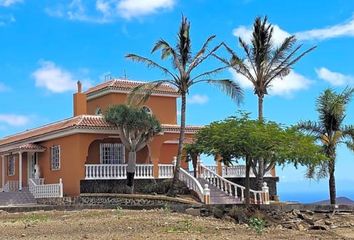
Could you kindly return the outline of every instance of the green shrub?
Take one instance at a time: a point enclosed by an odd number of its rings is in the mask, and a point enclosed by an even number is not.
[[[249,220],[249,226],[253,229],[259,234],[261,234],[263,231],[265,227],[265,222],[262,218],[256,217],[251,217]]]

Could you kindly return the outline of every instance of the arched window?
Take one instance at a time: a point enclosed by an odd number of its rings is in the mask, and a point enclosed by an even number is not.
[[[152,112],[150,108],[146,106],[143,106],[142,109],[147,113],[151,115],[152,115]]]
[[[101,108],[98,107],[95,112],[95,115],[102,115],[102,111]]]

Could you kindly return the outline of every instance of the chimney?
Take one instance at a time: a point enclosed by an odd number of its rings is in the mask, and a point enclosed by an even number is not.
[[[84,93],[82,93],[82,84],[79,80],[77,83],[77,94],[76,92],[73,96],[73,107],[74,117],[80,115],[88,114],[87,113],[87,103],[86,94]]]

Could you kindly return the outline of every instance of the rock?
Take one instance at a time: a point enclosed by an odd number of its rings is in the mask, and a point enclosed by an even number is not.
[[[333,225],[333,222],[332,222],[328,220],[324,220],[324,223],[329,226]]]
[[[311,230],[329,230],[329,227],[325,225],[321,224],[316,224],[312,226],[308,229]]]
[[[185,213],[193,216],[200,216],[201,214],[201,213],[200,209],[192,208],[187,208],[185,211]]]
[[[221,219],[224,215],[224,210],[218,207],[214,207],[212,211],[213,212],[213,216],[216,218],[217,218]]]
[[[295,229],[299,231],[304,231],[306,229],[302,224],[296,223],[295,222],[294,227]]]

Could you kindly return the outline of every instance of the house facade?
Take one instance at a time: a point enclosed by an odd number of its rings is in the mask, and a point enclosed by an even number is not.
[[[69,196],[80,196],[81,187],[93,180],[101,181],[126,179],[126,170],[128,158],[128,153],[121,141],[116,127],[105,121],[102,114],[110,105],[126,103],[127,97],[131,90],[143,82],[138,82],[119,79],[113,79],[82,92],[81,83],[78,82],[77,91],[73,96],[73,117],[66,119],[0,139],[0,191],[20,191],[27,189],[37,198]],[[154,137],[150,143],[137,153],[137,161],[135,179],[164,179],[173,177],[173,160],[177,154],[178,142],[180,127],[177,123],[177,99],[180,95],[176,89],[168,85],[160,85],[153,93],[143,107],[148,112],[155,115],[162,125],[162,133]],[[204,187],[205,183],[214,185],[224,194],[243,202],[245,167],[240,165],[229,167],[223,166],[216,155],[217,166],[205,166],[199,161],[198,166],[198,180],[188,173],[188,164],[185,160],[181,162],[181,178],[191,189],[199,194],[202,200],[206,191]],[[274,168],[265,175],[270,184],[270,193],[276,196],[276,183],[277,179]],[[185,142],[191,142],[195,134],[201,127],[197,126],[186,126],[185,137]],[[260,200],[261,191],[254,191],[255,201],[257,195]]]
[[[73,98],[73,117],[0,139],[0,188],[5,189],[19,190],[30,185],[30,179],[41,179],[47,184],[56,184],[62,181],[64,195],[75,196],[80,194],[80,181],[87,179],[124,179],[128,154],[119,137],[116,127],[106,122],[101,114],[112,104],[125,104],[128,93],[142,82],[115,79],[101,84],[82,92],[81,83],[78,83],[78,89]],[[145,147],[137,153],[137,167],[136,178],[166,178],[171,176],[173,170],[172,161],[177,152],[178,140],[180,127],[177,123],[177,111],[176,100],[179,96],[177,90],[167,85],[163,85],[154,91],[143,108],[155,115],[162,125],[163,132],[157,136]],[[201,127],[193,126],[186,126],[186,139],[192,139],[194,134]],[[182,160],[182,167],[188,169],[188,164]]]

